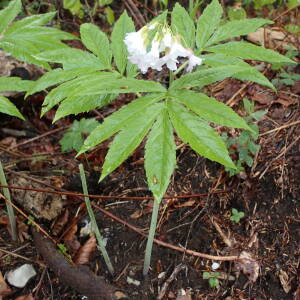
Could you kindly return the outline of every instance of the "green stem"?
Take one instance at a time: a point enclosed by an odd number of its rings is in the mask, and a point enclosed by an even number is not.
[[[169,75],[169,87],[170,87],[174,80],[174,76],[175,77],[173,72],[170,70]]]
[[[186,67],[189,62],[189,60],[185,61],[173,74],[174,77],[173,78],[183,69]]]
[[[159,204],[157,200],[155,198],[154,200],[151,221],[148,238],[146,248],[144,262],[143,275],[145,276],[147,275],[149,271],[151,258],[152,250],[153,243],[156,229],[158,214],[159,208]]]
[[[105,247],[102,236],[101,236],[94,214],[93,209],[92,209],[89,197],[84,197],[87,210],[88,213],[92,224],[92,229],[95,234],[100,250],[103,256],[105,262],[109,271],[112,275],[114,274],[114,270],[111,262]],[[81,164],[80,163],[79,167],[82,186],[84,194],[88,194],[88,192],[85,174],[83,165]]]
[[[4,196],[8,201],[6,201],[6,203],[7,211],[11,228],[12,236],[13,241],[17,241],[18,237],[17,236],[17,228],[16,221],[13,208],[11,204],[10,205],[11,200],[10,193],[8,189],[9,188],[3,188],[3,192]],[[0,181],[2,185],[7,185],[7,183],[3,168],[1,161],[0,162]]]

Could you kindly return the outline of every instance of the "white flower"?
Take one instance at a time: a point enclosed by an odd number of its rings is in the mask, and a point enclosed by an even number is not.
[[[194,67],[202,63],[202,59],[194,55],[192,51],[184,47],[180,42],[179,37],[175,37],[172,33],[169,27],[165,26],[155,34],[154,38],[150,41],[148,37],[148,31],[156,29],[157,23],[149,26],[145,26],[137,32],[127,33],[124,41],[127,47],[129,54],[128,58],[131,63],[136,64],[142,73],[146,73],[150,67],[151,68],[161,72],[163,65],[165,65],[172,71],[177,71],[178,57],[186,57],[190,60],[187,68],[187,72],[191,72]],[[147,51],[147,45],[151,42],[151,47],[150,51]],[[160,56],[162,52],[164,56]]]
[[[179,42],[176,41],[172,43],[170,48],[166,48],[166,55],[163,57],[161,59],[164,65],[165,63],[169,69],[173,71],[177,70],[178,57],[187,57],[190,53],[187,49],[182,46]]]
[[[135,32],[127,33],[124,41],[127,47],[128,51],[130,55],[141,55],[146,54],[146,50],[145,43],[144,39],[142,35],[142,30]]]
[[[172,44],[172,36],[170,32],[168,31],[164,31],[163,33],[163,37],[161,41],[160,48],[159,50],[161,51],[165,51],[166,48],[171,48]]]
[[[187,68],[187,72],[191,72],[195,66],[200,65],[202,63],[202,59],[196,56],[192,53],[193,54],[189,55],[189,63]]]

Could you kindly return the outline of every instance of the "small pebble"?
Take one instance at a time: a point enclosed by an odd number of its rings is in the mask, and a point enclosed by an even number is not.
[[[16,269],[9,272],[8,273],[6,276],[7,281],[12,285],[19,288],[23,288],[27,283],[30,279],[36,275],[36,271],[35,270],[31,264],[25,264],[20,267]]]

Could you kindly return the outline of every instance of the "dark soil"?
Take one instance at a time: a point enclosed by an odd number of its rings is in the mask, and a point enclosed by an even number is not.
[[[259,139],[261,148],[254,160],[254,166],[231,178],[221,166],[196,155],[188,146],[177,147],[177,167],[167,193],[175,198],[162,200],[156,238],[173,245],[202,253],[221,256],[238,255],[244,251],[251,255],[253,262],[259,264],[259,272],[257,280],[251,282],[252,270],[247,274],[238,271],[235,262],[221,262],[218,271],[220,275],[218,288],[211,288],[207,280],[203,280],[203,272],[211,272],[213,261],[194,256],[154,244],[149,277],[143,279],[142,272],[146,238],[125,225],[126,221],[146,234],[149,227],[152,209],[152,200],[109,199],[93,200],[97,205],[118,217],[121,221],[116,221],[95,209],[98,225],[107,241],[107,249],[115,269],[115,276],[110,275],[98,250],[93,253],[87,264],[94,274],[104,277],[107,282],[127,295],[129,300],[155,300],[160,294],[163,286],[180,264],[185,265],[170,282],[162,299],[193,300],[199,299],[300,300],[300,131],[299,124],[264,134]],[[75,153],[61,153],[58,141],[62,137],[63,131],[36,140],[11,150],[7,148],[54,129],[71,124],[73,119],[67,118],[51,126],[51,112],[41,121],[38,116],[41,104],[39,98],[22,108],[29,121],[23,122],[7,116],[0,115],[0,158],[6,169],[8,179],[25,175],[49,184],[39,187],[61,189],[81,193],[81,185]],[[87,299],[73,288],[63,283],[62,278],[45,263],[32,239],[31,228],[26,219],[18,213],[19,232],[22,238],[20,242],[13,244],[8,228],[4,201],[0,205],[0,269],[3,275],[8,271],[31,260],[38,274],[23,289],[11,288],[12,292],[4,299],[12,299],[32,293],[34,299]],[[89,194],[102,195],[142,197],[152,196],[148,190],[143,167],[143,147],[139,148],[125,163],[98,185],[99,172],[109,143],[105,143],[82,161],[86,166]],[[283,87],[280,92],[294,100],[284,104],[276,102],[278,98],[276,94],[269,95],[265,104],[258,96],[257,85],[252,84],[244,91],[244,95],[256,102],[256,109],[265,109],[268,113],[259,124],[261,133],[298,120],[300,116],[299,109],[300,90],[295,87]],[[64,208],[70,214],[58,235],[53,232],[58,221],[34,220],[55,239],[61,238],[68,229],[78,226],[68,249],[70,254],[77,243],[85,244],[86,238],[80,238],[78,234],[86,216],[83,205],[77,217],[76,213],[84,199],[69,195],[64,201]],[[218,99],[225,102],[239,89],[240,82],[228,80],[215,94],[215,85],[208,90]],[[132,99],[130,94],[127,98],[120,98],[107,108],[102,109],[101,113],[106,115]],[[246,214],[237,225],[230,220],[232,207]],[[15,137],[3,127],[25,132],[26,137]],[[45,153],[52,154],[45,160],[34,160],[32,154]],[[191,295],[180,298],[177,293],[182,289]],[[238,95],[235,107],[240,110]],[[31,213],[20,207],[27,217]],[[192,195],[185,198],[178,198],[177,195]],[[226,241],[226,237],[232,242],[231,248]],[[91,113],[83,116],[90,117],[96,116]],[[217,224],[224,236],[216,229]],[[205,193],[202,197],[193,194]],[[29,188],[31,180],[27,178]]]

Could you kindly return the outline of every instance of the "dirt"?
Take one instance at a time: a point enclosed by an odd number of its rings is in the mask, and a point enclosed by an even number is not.
[[[256,109],[264,109],[268,112],[259,125],[261,134],[259,141],[261,148],[254,160],[254,165],[236,176],[229,177],[222,167],[197,155],[187,146],[181,146],[177,140],[177,168],[172,178],[167,194],[175,197],[162,200],[156,238],[174,246],[212,255],[223,256],[246,254],[250,257],[249,264],[240,266],[232,261],[219,262],[219,288],[210,287],[207,279],[203,279],[203,272],[213,272],[212,263],[218,261],[206,259],[154,244],[149,277],[143,278],[142,272],[146,239],[141,233],[146,233],[149,227],[153,202],[146,197],[152,196],[147,187],[143,166],[143,146],[139,148],[126,162],[98,185],[99,170],[107,150],[107,142],[82,161],[86,168],[89,194],[99,195],[141,197],[145,199],[94,199],[93,203],[119,218],[119,222],[95,209],[97,223],[107,241],[107,249],[115,270],[115,276],[110,275],[99,251],[95,251],[86,264],[94,274],[103,278],[118,290],[122,290],[130,300],[155,300],[160,295],[162,299],[191,300],[205,299],[248,300],[300,300],[300,294],[300,131],[299,124],[278,129],[282,126],[300,120],[299,105],[300,93],[298,87],[283,87],[275,94],[252,83],[245,90],[243,95],[256,102]],[[23,95],[14,100],[30,122],[23,122],[7,116],[0,115],[0,156],[8,178],[13,185],[38,189],[63,189],[72,192],[82,193],[77,161],[73,152],[61,153],[58,141],[62,136],[63,130],[43,138],[39,135],[72,123],[72,118],[67,118],[51,126],[51,112],[41,121],[38,116],[43,95],[34,96],[25,107],[21,102]],[[68,244],[68,254],[75,254],[88,238],[78,236],[87,218],[82,199],[69,194],[64,201],[63,217],[52,216],[42,219],[42,213],[35,214],[34,225],[18,212],[17,217],[20,242],[12,242],[4,203],[0,201],[0,270],[2,275],[29,260],[34,266],[38,274],[23,289],[11,288],[11,293],[3,299],[16,299],[20,296],[33,294],[34,299],[87,299],[61,280],[45,262],[32,239],[32,227],[41,226],[54,240]],[[240,81],[230,80],[208,88],[212,95],[225,102],[240,88]],[[100,110],[105,115],[132,99],[131,94]],[[238,224],[229,219],[233,208],[245,214]],[[13,197],[20,195],[25,199],[29,195],[50,195],[41,191],[36,192],[14,191]],[[27,205],[18,203],[19,207],[25,216],[31,215]],[[34,159],[36,153],[50,153],[46,159]],[[235,108],[241,112],[240,101],[242,97],[237,96]],[[74,233],[67,243],[68,230]],[[141,234],[137,232],[125,224],[132,224]],[[95,117],[92,112],[80,116]],[[188,294],[180,298],[179,293],[183,291]],[[72,22],[71,16],[69,26],[77,28]],[[191,195],[184,198],[176,197],[181,195]],[[13,133],[4,129],[15,129]],[[33,137],[37,137],[36,141],[29,141]],[[17,147],[22,142],[29,143]],[[54,195],[55,200],[62,196]],[[164,295],[161,290],[166,287]],[[40,182],[32,182],[32,178]]]
[[[207,192],[221,175],[222,182],[218,188],[229,192],[219,195],[211,195],[200,198],[172,199],[162,202],[160,214],[161,222],[157,232],[157,238],[171,244],[209,254],[227,255],[228,251],[223,239],[212,224],[212,217],[217,222],[225,234],[236,243],[235,248],[239,251],[246,250],[251,252],[259,263],[260,269],[258,280],[254,283],[250,283],[246,275],[235,272],[233,263],[223,261],[218,271],[224,274],[233,276],[233,280],[220,280],[220,287],[216,289],[210,288],[207,281],[202,278],[203,271],[211,271],[212,261],[197,258],[155,245],[153,251],[150,276],[146,280],[141,276],[146,239],[124,226],[98,213],[97,218],[99,227],[103,229],[108,239],[107,248],[116,269],[114,279],[109,275],[98,251],[93,255],[89,265],[99,275],[105,276],[107,280],[126,292],[130,299],[156,299],[163,284],[179,264],[185,264],[186,268],[177,274],[176,278],[168,287],[165,299],[172,299],[180,289],[190,290],[194,299],[292,299],[299,283],[299,242],[300,238],[299,221],[299,168],[294,168],[299,161],[299,143],[290,149],[289,158],[285,162],[283,171],[289,175],[281,184],[280,179],[281,172],[277,170],[267,172],[262,179],[252,178],[243,179],[227,177],[219,166],[195,155],[190,149],[186,148],[179,151],[178,156],[178,169],[175,173],[168,194],[186,194]],[[99,186],[95,182],[96,174],[92,173],[88,181],[91,193],[104,192],[116,195],[123,191],[129,196],[146,196],[144,190],[146,186],[144,172],[142,166],[130,168],[133,159],[129,159],[126,164]],[[130,201],[102,200],[99,205],[108,209],[113,214],[139,228],[148,229],[151,210],[151,201],[147,200],[143,201],[137,200]],[[55,299],[84,299],[59,282],[51,270],[47,270],[48,277],[40,278],[44,268],[35,265],[41,273],[23,290],[17,292],[6,299],[14,299],[21,294],[25,294],[42,280],[37,299],[47,299],[51,296]],[[17,253],[37,261],[38,256],[30,240],[25,249]],[[245,212],[245,217],[237,225],[228,219],[232,208]],[[10,261],[2,260],[2,273],[23,262],[23,261],[10,256]],[[81,192],[78,175],[74,175],[66,185],[68,190]],[[287,275],[287,294],[279,277],[283,272]],[[256,246],[248,247],[249,240],[253,234],[257,234]],[[1,247],[10,250],[17,249],[17,245],[2,243]],[[128,276],[139,282],[138,286],[126,283]],[[260,161],[258,168],[266,167],[268,161]],[[136,220],[134,215],[137,211],[141,212]],[[163,278],[158,275],[166,272]],[[135,192],[139,187],[142,191]],[[275,152],[270,156],[276,156]],[[262,148],[261,153],[266,149]],[[6,230],[2,228],[2,233]]]

